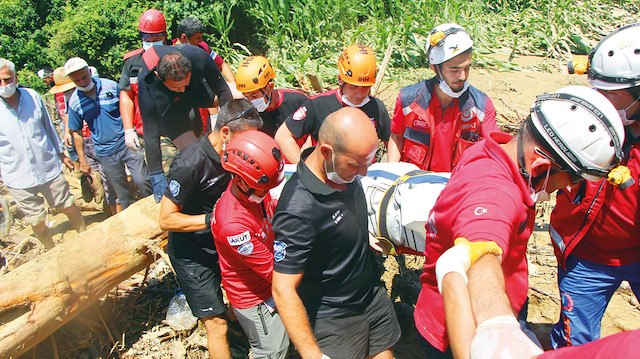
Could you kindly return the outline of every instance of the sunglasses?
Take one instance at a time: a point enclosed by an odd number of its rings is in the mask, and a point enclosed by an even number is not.
[[[556,161],[553,157],[537,147],[535,147],[534,150],[536,153],[549,160],[554,167],[551,171],[551,174],[559,172],[566,172],[569,176],[571,183],[576,183],[582,180],[583,178],[572,170],[565,168]]]
[[[252,106],[252,107],[243,111],[237,115],[233,117],[228,121],[227,120],[227,124],[241,118],[245,118],[247,119],[252,118],[256,119],[260,117],[259,113],[256,108]]]

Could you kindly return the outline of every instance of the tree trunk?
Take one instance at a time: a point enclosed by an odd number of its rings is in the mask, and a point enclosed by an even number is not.
[[[116,285],[155,261],[154,255],[147,249],[151,245],[162,245],[166,243],[166,232],[162,231],[158,224],[159,208],[151,196],[132,205],[124,211],[82,233],[76,238],[58,245],[49,251],[8,273],[0,277],[0,358],[19,356],[44,339],[107,293]]]

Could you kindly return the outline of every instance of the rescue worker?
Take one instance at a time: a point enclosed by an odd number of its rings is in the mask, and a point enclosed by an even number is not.
[[[154,198],[159,201],[167,184],[162,166],[160,146],[160,134],[166,135],[179,150],[196,141],[199,136],[193,130],[190,113],[200,108],[211,108],[217,95],[222,106],[232,99],[231,92],[214,61],[200,48],[188,44],[171,46],[154,46],[143,55],[144,64],[139,74],[139,105],[144,127],[145,153],[153,187]]]
[[[440,24],[432,30],[427,40],[426,50],[431,68],[435,73],[435,77],[401,89],[398,96],[391,125],[391,138],[388,150],[388,162],[404,161],[415,164],[422,169],[443,172],[451,172],[459,160],[464,150],[490,133],[498,130],[495,119],[496,112],[493,104],[487,95],[469,84],[468,78],[472,60],[472,51],[473,41],[466,31],[457,24]]]
[[[176,33],[178,36],[172,40],[173,44],[190,44],[201,48],[206,51],[215,62],[227,82],[234,82],[234,77],[233,72],[229,64],[212,49],[207,43],[203,41],[202,36],[205,30],[205,26],[198,18],[192,17],[185,17],[178,25]]]
[[[143,136],[143,126],[138,103],[138,74],[144,63],[142,56],[144,52],[153,46],[158,45],[163,45],[167,38],[165,18],[161,12],[155,9],[150,9],[143,12],[139,19],[139,29],[142,42],[142,47],[124,54],[124,64],[119,82],[120,92],[120,111],[125,132],[125,141],[128,148],[134,151],[140,150],[140,146],[139,136]]]
[[[356,44],[348,47],[343,51],[337,63],[339,71],[338,80],[339,88],[322,93],[307,100],[298,108],[294,114],[286,118],[284,124],[279,127],[276,133],[275,138],[290,163],[299,163],[301,151],[298,141],[309,134],[314,141],[318,141],[318,134],[321,124],[328,115],[344,107],[353,107],[361,109],[370,119],[375,127],[378,137],[386,146],[390,135],[390,118],[383,102],[369,94],[371,86],[375,84],[377,69],[376,57],[371,49],[364,45]]]
[[[241,92],[258,109],[265,125],[260,130],[273,137],[278,129],[285,119],[290,116],[307,100],[307,96],[302,92],[294,90],[285,90],[275,89],[275,84],[273,80],[275,77],[275,72],[266,58],[261,56],[252,56],[245,59],[239,66],[236,75],[236,82],[237,90]]]
[[[468,279],[470,295],[489,287],[489,282],[502,280],[495,273],[504,273],[504,281],[497,287],[507,294],[513,312],[517,315],[524,330],[536,341],[535,336],[526,326],[528,280],[526,252],[528,240],[534,227],[536,201],[549,199],[549,193],[582,179],[600,180],[621,160],[624,131],[616,110],[606,98],[595,90],[579,86],[569,86],[554,93],[538,96],[516,138],[501,132],[495,132],[465,152],[431,211],[426,229],[425,269],[420,278],[422,285],[414,313],[414,319],[428,358],[468,357],[469,346],[475,330],[473,323],[481,324],[485,318],[473,318],[470,308],[486,304],[469,303],[469,295],[461,295],[467,288],[466,272],[480,256],[487,255],[492,261],[486,270]]]
[[[221,108],[219,120],[211,132],[185,148],[176,157],[168,174],[169,184],[162,199],[159,220],[160,228],[169,231],[167,252],[193,315],[201,319],[207,332],[207,347],[211,358],[231,358],[227,337],[226,307],[220,286],[221,278],[217,251],[211,234],[211,221],[213,206],[230,183],[231,175],[221,166],[221,154],[235,136],[246,130],[257,129],[262,125],[262,121],[254,107],[246,99],[231,101]]]
[[[247,336],[255,358],[264,358],[283,359],[287,357],[289,338],[274,303],[271,292],[271,286],[273,267],[273,250],[274,234],[271,228],[274,210],[278,201],[270,196],[269,191],[284,180],[284,162],[282,154],[275,140],[264,133],[254,130],[243,132],[234,138],[225,149],[222,156],[222,167],[232,173],[232,180],[214,207],[211,229],[219,255],[219,260],[223,283],[227,297],[243,330]]]
[[[381,273],[374,269],[375,253],[370,250],[367,226],[367,206],[364,193],[357,175],[366,175],[368,166],[373,162],[378,145],[377,135],[369,116],[357,108],[345,107],[329,115],[320,127],[318,146],[304,150],[296,171],[284,186],[274,215],[273,228],[275,234],[274,251],[273,296],[281,317],[292,341],[302,358],[393,359],[391,348],[399,340],[401,332],[391,301],[379,279]]]
[[[550,233],[558,261],[558,283],[562,301],[559,321],[554,325],[551,335],[551,343],[554,348],[571,345],[580,345],[600,338],[601,322],[604,312],[612,296],[623,280],[628,280],[636,296],[640,294],[640,223],[638,219],[640,158],[640,39],[640,22],[618,29],[602,40],[589,54],[589,82],[615,106],[622,119],[626,134],[623,163],[629,168],[631,176],[636,182],[626,189],[617,188],[604,180],[597,182],[582,182],[558,193],[556,206],[551,216]]]

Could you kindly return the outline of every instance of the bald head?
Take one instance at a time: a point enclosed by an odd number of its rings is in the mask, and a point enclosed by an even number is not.
[[[325,143],[330,145],[338,153],[351,152],[349,153],[370,152],[371,148],[377,147],[377,134],[373,125],[370,119],[364,112],[357,108],[351,107],[345,107],[330,114],[323,122],[319,130],[318,140],[321,144]]]

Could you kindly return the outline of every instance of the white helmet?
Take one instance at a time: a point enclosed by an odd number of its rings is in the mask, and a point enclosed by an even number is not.
[[[438,26],[431,30],[429,37],[427,39],[426,50],[430,65],[437,65],[447,61],[469,49],[473,46],[473,41],[461,25],[450,23],[445,23]]]
[[[635,23],[623,27],[610,34],[602,40],[599,43],[589,54],[589,66],[588,73],[589,81],[594,87],[604,90],[615,90],[633,87],[640,85],[640,23]]]
[[[570,86],[561,89],[554,93],[541,95],[537,97],[531,109],[532,132],[536,140],[553,158],[564,169],[569,171],[588,180],[598,180],[606,176],[610,170],[618,164],[622,157],[622,145],[624,141],[624,129],[617,111],[607,98],[594,89],[582,86]]]

